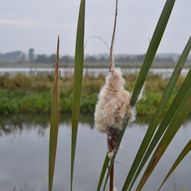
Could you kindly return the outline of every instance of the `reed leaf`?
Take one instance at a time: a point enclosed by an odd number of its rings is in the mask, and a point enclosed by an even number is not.
[[[181,106],[180,104],[184,98],[185,95],[189,85],[191,79],[190,75],[191,71],[191,69],[187,76],[187,78],[184,82],[176,96],[167,112],[165,112],[169,115],[165,115],[161,123],[152,140],[145,154],[137,171],[132,184],[131,185],[132,188],[132,185],[135,181],[145,164],[146,162],[149,158],[151,154],[161,138],[164,133],[168,127],[169,124],[173,117],[176,113],[178,108]]]
[[[104,176],[108,167],[109,162],[109,158],[107,154],[105,157],[105,158],[102,169],[100,177],[98,184],[97,191],[101,189],[102,181],[103,183]]]
[[[175,0],[167,0],[165,4],[159,19],[153,35],[149,46],[144,59],[143,65],[135,85],[130,104],[133,106],[135,105],[142,88],[145,81],[146,77],[148,73],[154,58],[160,43],[166,27],[170,16],[175,2]]]
[[[59,109],[60,97],[60,93],[59,74],[59,38],[58,36],[57,47],[57,51],[55,68],[54,77],[53,91],[52,100],[51,117],[50,124],[50,128],[49,147],[49,177],[48,179],[49,185],[48,187],[49,191],[52,191],[54,175],[55,165],[56,155],[57,145],[58,129],[59,125],[59,121],[60,113],[59,115],[60,107]]]
[[[179,59],[172,75],[168,83],[164,93],[162,97],[158,107],[150,123],[141,145],[137,153],[134,161],[132,165],[130,170],[123,187],[124,190],[130,188],[131,189],[139,174],[146,162],[152,151],[152,149],[149,153],[145,154],[152,138],[154,134],[158,124],[165,110],[165,107],[168,102],[173,90],[180,75],[182,69],[185,63],[191,48],[191,39],[190,37]],[[153,138],[153,140],[157,143],[159,139]],[[137,172],[137,169],[140,164],[140,166]],[[143,160],[143,158],[144,154],[145,156]],[[132,180],[133,178],[133,182],[131,183]],[[131,186],[130,187],[130,182],[131,184]],[[161,136],[157,137],[160,138],[160,137]]]
[[[156,166],[165,151],[172,140],[176,134],[178,130],[190,111],[191,99],[191,88],[190,84],[191,78],[191,70],[190,70],[183,84],[181,89],[179,91],[169,110],[168,115],[165,115],[164,123],[166,123],[164,126],[165,128],[167,123],[168,124],[169,124],[167,129],[166,129],[165,133],[161,139],[144,173],[142,177],[136,190],[138,191],[141,190],[147,180]],[[158,130],[159,130],[164,127],[162,125],[161,124]],[[170,116],[169,119],[165,116]],[[178,99],[181,97],[182,95],[182,99]],[[184,90],[186,91],[181,91]]]
[[[173,164],[166,176],[163,181],[158,190],[159,191],[171,175],[174,171],[176,168],[186,156],[191,150],[191,139],[183,149],[176,160]]]
[[[143,86],[147,76],[152,63],[153,63],[154,58],[160,43],[166,27],[174,5],[175,1],[176,0],[167,0],[159,19],[150,43],[144,59],[143,64],[142,66],[137,80],[135,86],[131,99],[130,104],[131,102],[131,106],[135,106],[136,103],[139,95]],[[110,170],[115,158],[118,151],[117,150],[114,154],[113,158],[110,163],[108,172],[105,179],[105,184],[103,185],[106,185],[109,175],[109,170]],[[120,136],[118,146],[120,145],[121,141],[125,131],[125,129],[128,123],[128,119],[124,121],[123,129]],[[101,180],[101,176],[100,177],[98,182],[102,184]],[[104,169],[101,170],[101,174],[102,176],[103,174]]]
[[[75,58],[74,77],[74,83],[73,88],[74,86],[73,94],[73,98],[72,117],[72,130],[71,149],[71,169],[70,186],[70,190],[72,191],[73,187],[73,182],[74,166],[75,158],[76,146],[78,129],[78,125],[80,110],[80,102],[82,86],[83,73],[84,57],[84,39],[85,19],[85,0],[81,0],[79,12],[78,21],[77,32],[76,39]]]

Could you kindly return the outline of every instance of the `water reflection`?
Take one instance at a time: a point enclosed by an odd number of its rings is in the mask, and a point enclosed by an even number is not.
[[[0,136],[12,134],[17,133],[22,133],[22,130],[38,129],[38,133],[42,135],[44,134],[44,129],[49,128],[50,116],[49,114],[38,114],[40,115],[34,114],[13,114],[11,115],[5,115],[0,118]],[[94,128],[94,118],[93,114],[89,114],[85,113],[87,114],[81,114],[80,117],[80,123],[92,129]],[[68,126],[71,126],[71,114],[67,114],[65,113],[60,115],[60,124],[64,123]],[[138,118],[135,122],[141,125],[146,125],[149,121],[151,119],[142,118]],[[188,127],[191,119],[191,115],[184,123],[182,126],[184,129],[184,127]],[[131,124],[129,128],[133,127],[132,126]]]
[[[22,133],[23,130],[38,129],[38,133],[42,135],[44,134],[44,129],[49,128],[50,116],[49,114],[39,114],[41,115],[33,114],[24,114],[26,115],[16,114],[18,115],[12,114],[14,115],[4,115],[4,116],[0,118],[0,136],[12,134],[17,133]],[[93,129],[94,128],[93,119],[93,115],[87,114],[81,114],[80,117],[80,123],[83,124],[87,124],[89,128]],[[64,123],[69,126],[71,125],[71,114],[61,114],[60,123]]]
[[[0,191],[47,191],[48,157],[49,127],[49,115],[14,115],[1,117],[0,122]],[[80,116],[79,133],[77,147],[74,186],[74,191],[94,191],[107,147],[106,144],[106,137],[102,134],[96,131],[93,127],[93,116],[88,114]],[[58,150],[54,189],[57,191],[69,190],[70,164],[70,151],[71,119],[71,115],[62,114],[58,140]],[[116,184],[119,190],[126,176],[138,148],[147,128],[147,124],[135,123],[128,128],[124,136],[119,154],[116,160]],[[149,180],[142,191],[152,191],[156,189],[161,182],[164,176],[171,165],[171,161],[173,161],[184,146],[191,137],[191,129],[190,127],[191,121],[187,120],[183,125],[162,159],[154,173]],[[188,166],[191,162],[190,154],[180,166],[177,170],[174,176],[172,176],[162,190],[174,191],[174,185],[176,184],[177,190],[182,190],[187,191],[191,190],[191,184],[190,180],[191,170]]]

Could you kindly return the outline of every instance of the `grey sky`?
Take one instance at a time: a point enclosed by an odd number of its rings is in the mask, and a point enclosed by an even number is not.
[[[60,34],[61,38],[61,48],[62,54],[74,54],[75,40],[78,11],[80,0],[0,0],[0,52],[4,52],[16,50],[22,50],[27,52],[30,47],[34,47],[37,53],[51,53],[55,52],[55,47],[57,35]],[[115,53],[145,53],[149,43],[149,38],[151,37],[164,4],[166,0],[119,0],[119,9],[118,22],[115,47]],[[180,53],[182,50],[191,33],[191,0],[177,0],[167,28],[158,52],[171,52]],[[94,35],[102,37],[109,44],[110,42],[113,24],[114,8],[115,0],[87,0],[86,15],[86,38]],[[86,53],[95,54],[108,52],[105,46],[100,40],[93,39],[88,42],[86,49]]]

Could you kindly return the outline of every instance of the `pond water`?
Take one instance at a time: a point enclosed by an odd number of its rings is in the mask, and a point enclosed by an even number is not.
[[[49,132],[49,115],[13,115],[0,118],[0,191],[47,191],[48,169],[48,154]],[[106,146],[106,137],[95,129],[93,125],[93,120],[91,116],[86,115],[81,118],[79,126],[79,134],[77,144],[77,149],[75,165],[74,191],[95,191],[100,171],[107,147]],[[147,129],[147,124],[142,124],[137,122],[129,126],[125,134],[116,162],[116,176],[115,181],[119,191],[120,190],[139,145]],[[70,141],[71,131],[70,116],[61,119],[59,132],[57,157],[55,173],[54,191],[69,191],[69,180],[70,174],[69,170],[70,164]],[[173,161],[177,156],[180,151],[191,137],[191,121],[187,120],[179,131],[152,175],[144,187],[143,191],[155,191],[158,187]],[[189,154],[166,183],[162,190],[165,191],[191,191],[191,183],[190,179],[191,173],[191,154]]]
[[[7,73],[11,75],[14,75],[20,73],[29,75],[32,74],[52,74],[54,70],[53,68],[0,68],[0,75]],[[171,68],[151,68],[150,71],[151,74],[160,75],[167,78],[170,77],[173,71],[173,69]],[[84,70],[84,74],[87,74],[93,76],[103,75],[107,75],[108,71],[108,69],[106,68],[85,68]],[[123,68],[122,70],[124,74],[134,74],[139,72],[141,70],[138,68]],[[73,73],[73,69],[69,68],[62,68],[60,69],[61,73],[62,78],[63,77],[67,75],[71,75]],[[188,74],[188,69],[184,68],[186,69],[182,69],[182,71],[181,75],[186,76],[187,72]]]

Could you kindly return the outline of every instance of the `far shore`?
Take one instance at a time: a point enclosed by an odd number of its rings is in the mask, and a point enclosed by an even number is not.
[[[52,93],[53,75],[31,75],[17,74],[13,76],[4,74],[6,75],[0,75],[0,113],[3,114],[35,113],[50,113],[52,100]],[[150,118],[154,113],[159,103],[168,81],[169,80],[158,75],[149,75],[144,86],[144,97],[137,105],[137,111],[138,117],[143,118]],[[103,86],[104,82],[105,75],[93,76],[85,75],[84,79],[81,102],[81,113],[93,113],[95,109],[95,105],[97,101],[97,97],[101,87]],[[71,113],[72,104],[73,86],[73,80],[72,76],[65,76],[61,81],[61,90],[60,95],[61,99],[60,104],[60,112],[67,113]],[[124,75],[126,82],[126,89],[131,92],[132,92],[137,77],[138,76],[134,74]],[[185,77],[181,77],[178,81],[172,96],[167,104],[166,109],[167,110],[182,82]]]

